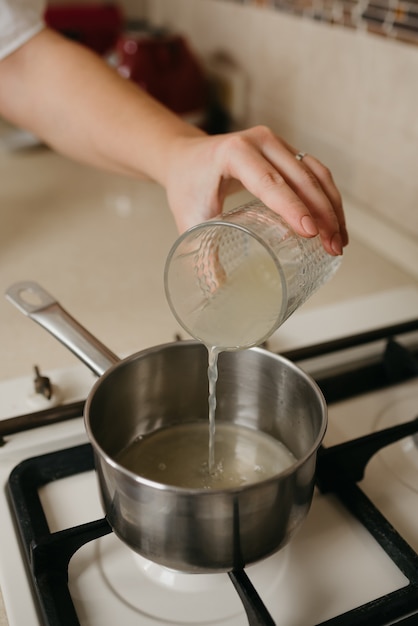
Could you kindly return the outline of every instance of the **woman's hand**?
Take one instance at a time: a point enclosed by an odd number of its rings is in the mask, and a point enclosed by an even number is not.
[[[241,188],[245,188],[269,207],[284,218],[295,231],[303,236],[311,237],[319,233],[325,249],[331,254],[338,255],[348,242],[341,197],[328,168],[310,154],[296,156],[298,151],[274,134],[269,128],[258,126],[247,130],[211,137],[198,133],[194,136],[179,137],[173,141],[170,149],[165,184],[170,205],[180,232],[221,212],[224,199],[228,194]]]

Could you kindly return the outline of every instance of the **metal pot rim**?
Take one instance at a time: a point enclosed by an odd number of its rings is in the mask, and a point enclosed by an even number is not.
[[[288,468],[266,479],[236,487],[217,489],[191,488],[176,486],[153,481],[131,471],[120,464],[99,445],[91,429],[89,418],[90,409],[93,398],[98,388],[104,384],[107,378],[111,376],[116,369],[140,358],[144,358],[151,354],[165,350],[175,348],[180,345],[189,346],[204,346],[201,342],[194,340],[185,340],[162,344],[150,347],[130,355],[111,366],[94,384],[87,398],[84,409],[84,423],[89,440],[95,450],[107,464],[134,482],[157,490],[187,495],[195,494],[200,496],[205,495],[209,497],[215,494],[235,494],[256,489],[274,482],[281,478],[292,474],[308,461],[317,451],[325,435],[327,424],[327,406],[322,392],[314,379],[301,368],[286,358],[260,347],[247,348],[246,351],[258,352],[274,360],[283,363],[289,368],[297,371],[316,391],[322,406],[322,412],[323,418],[320,430],[314,442],[307,453]]]

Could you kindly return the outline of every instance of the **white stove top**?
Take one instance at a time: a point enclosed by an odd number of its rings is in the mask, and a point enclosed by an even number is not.
[[[249,576],[278,625],[316,624],[357,606],[405,586],[408,581],[358,521],[354,519],[332,495],[323,495],[316,491],[308,518],[299,533],[283,551],[247,569]],[[127,626],[143,626],[175,624],[216,624],[222,626],[242,626],[247,623],[240,601],[227,575],[195,576],[173,574],[155,566],[146,565],[112,534],[82,547],[71,560],[69,572],[71,593],[81,624],[107,626],[119,622]],[[411,437],[376,454],[369,464],[362,487],[415,550],[418,550],[418,535],[411,512],[418,509],[418,451],[414,450]],[[325,445],[332,445],[392,424],[393,420],[412,419],[418,399],[418,381],[414,380],[382,392],[376,392],[331,407]],[[39,623],[7,504],[3,494],[0,500],[0,520],[3,538],[0,542],[0,583],[3,590],[10,626]],[[51,532],[103,517],[93,471],[48,484],[40,491]],[[0,478],[4,485],[11,470],[21,459],[86,442],[82,418],[13,435],[0,451]],[[418,311],[418,290],[409,289],[383,295],[353,301],[353,320],[357,308],[385,306],[385,323],[398,322],[412,317],[399,309]],[[30,377],[0,382],[0,416],[4,418],[32,410],[34,401]],[[67,402],[86,397],[95,377],[82,365],[70,369],[55,370],[50,374],[55,387]],[[341,336],[341,309],[335,306],[305,313],[295,318],[282,339],[287,348],[299,346],[298,328],[315,328],[316,320],[333,319],[334,323],[328,326],[327,337]]]
[[[363,527],[346,512],[333,496],[323,496],[316,492],[308,519],[290,545],[281,552],[261,563],[248,568],[247,572],[278,625],[301,624],[315,624],[402,587],[408,582]],[[238,597],[226,575],[199,576],[173,575],[155,565],[156,573],[140,563],[137,557],[112,534],[86,545],[73,558],[70,569],[70,590],[82,624],[109,626],[119,621],[125,625],[150,626],[154,624],[218,624],[224,626],[242,626],[246,621]],[[44,507],[52,509],[49,519],[53,531],[67,527],[68,523],[77,524],[101,517],[95,478],[92,472],[87,476],[68,479],[64,493],[60,484],[51,484],[42,491]],[[382,452],[371,462],[365,488],[377,497],[377,502],[390,517],[394,516],[400,530],[418,550],[418,533],[407,524],[411,510],[417,507],[417,491],[401,484],[390,468],[386,455]],[[365,414],[361,429],[371,428],[380,414],[379,403],[387,401],[391,393],[365,401],[353,402],[349,409],[338,407],[331,411],[331,424],[326,443],[335,443],[343,438],[349,414],[352,420],[353,410]],[[418,382],[402,386],[402,394],[418,397]],[[399,463],[403,464],[404,449],[399,445],[396,454]],[[416,463],[411,470],[417,473],[418,467]],[[83,507],[77,506],[82,496]],[[381,484],[386,486],[383,495]]]

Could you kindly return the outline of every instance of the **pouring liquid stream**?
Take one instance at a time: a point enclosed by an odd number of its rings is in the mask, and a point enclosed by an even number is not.
[[[240,486],[258,482],[278,474],[295,463],[295,457],[282,442],[273,435],[226,419],[216,421],[218,369],[218,357],[222,352],[243,349],[261,342],[272,327],[280,309],[282,296],[280,279],[271,258],[267,254],[242,263],[230,276],[228,288],[220,287],[211,299],[211,306],[206,306],[204,301],[196,311],[193,324],[194,334],[208,350],[208,419],[192,423],[179,424],[141,436],[125,449],[117,458],[120,463],[135,473],[158,482],[188,488],[220,489]]]
[[[207,347],[208,351],[208,373],[209,395],[208,399],[209,413],[209,439],[208,462],[208,471],[210,475],[213,475],[215,471],[215,440],[216,424],[215,419],[217,399],[216,398],[216,385],[218,377],[218,360],[219,350],[215,347]]]
[[[225,469],[222,459],[217,460],[216,425],[215,415],[217,403],[218,357],[222,351],[239,350],[259,344],[273,328],[282,304],[283,295],[281,279],[273,259],[263,248],[257,247],[256,251],[241,260],[240,265],[229,274],[227,287],[221,284],[210,299],[210,306],[203,305],[194,318],[194,335],[202,341],[208,352],[209,426],[208,472],[211,477],[219,476]],[[251,466],[251,453],[247,459],[246,476],[251,482],[261,480],[274,473],[285,469],[295,462],[294,456],[281,442],[264,433],[253,432],[254,439],[253,443],[258,461]],[[275,450],[268,449],[267,441],[262,441],[262,437],[274,442]]]
[[[227,289],[221,279],[216,294],[211,294],[209,307],[204,302],[197,312],[193,321],[194,335],[200,339],[208,351],[209,417],[209,437],[208,468],[209,474],[214,475],[218,470],[215,459],[215,439],[216,387],[218,376],[218,357],[223,350],[234,350],[246,348],[261,342],[274,324],[280,308],[283,295],[280,277],[273,259],[263,248],[257,244],[252,254],[243,257],[238,267],[229,273]],[[213,263],[215,274],[223,275],[222,265],[215,254],[216,259]]]
[[[295,463],[296,459],[290,451],[283,443],[272,436],[260,430],[254,430],[234,423],[228,424],[222,421],[217,425],[216,420],[217,395],[216,391],[218,376],[218,358],[222,350],[215,346],[206,346],[208,351],[208,384],[209,388],[208,403],[209,430],[207,455],[207,462],[200,461],[201,470],[206,482],[205,487],[210,488],[229,486],[236,486],[258,482],[281,472]]]

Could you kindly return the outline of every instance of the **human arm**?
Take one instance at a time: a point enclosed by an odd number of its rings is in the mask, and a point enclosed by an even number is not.
[[[136,177],[146,176],[165,186],[172,211],[180,231],[221,211],[224,197],[241,185],[285,218],[298,233],[310,236],[319,231],[325,247],[330,253],[339,253],[347,238],[340,195],[328,170],[309,154],[301,162],[294,159],[297,151],[264,127],[257,127],[240,132],[208,137],[204,132],[188,124],[153,99],[131,82],[122,78],[94,53],[48,29],[44,29],[0,62],[0,113],[15,124],[31,131],[56,150],[76,160],[98,167]]]

